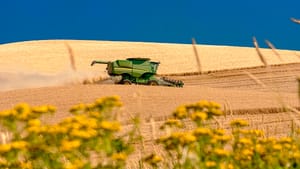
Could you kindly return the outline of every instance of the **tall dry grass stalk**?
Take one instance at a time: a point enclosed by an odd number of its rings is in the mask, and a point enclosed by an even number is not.
[[[276,48],[275,47],[270,41],[266,40],[265,41],[265,42],[268,46],[275,54],[279,59],[282,63],[283,60],[279,53],[278,53]]]
[[[153,117],[151,117],[150,120],[152,135],[152,140],[156,140],[157,139],[156,126],[155,121]]]
[[[290,18],[292,22],[299,24],[300,24],[300,19]]]
[[[287,108],[287,110],[291,111],[288,113],[290,116],[290,118],[291,116],[294,122],[297,126],[298,127],[300,127],[300,123],[299,119],[292,113],[295,113],[299,115],[300,115],[300,112],[296,109],[290,106],[285,107]]]
[[[257,83],[255,84],[257,84],[264,88],[267,88],[267,86],[260,80],[254,75],[251,73],[247,71],[244,71],[245,74],[249,77]]]
[[[259,56],[264,65],[265,66],[268,73],[273,74],[273,72],[271,68],[267,62],[266,58],[264,56],[261,52],[257,41],[255,37],[253,37],[253,43],[256,49],[257,53]],[[271,86],[269,87],[270,91],[274,93],[275,95],[276,93],[276,99],[277,97],[278,101],[282,106],[283,107],[285,107],[286,103],[285,103],[281,93],[280,92],[278,88],[280,88],[276,85],[274,86],[276,87],[271,87]],[[273,78],[271,78],[271,82],[272,84],[277,84],[275,83],[273,83]],[[269,45],[272,47],[274,47],[271,43]],[[275,52],[275,47],[274,49]],[[256,76],[251,76],[254,77]],[[265,84],[264,86],[266,86]]]
[[[255,37],[253,37],[253,43],[257,52],[259,57],[261,61],[264,65],[266,67],[268,67],[268,64],[265,58],[262,54],[259,48],[258,42],[257,41]]]
[[[73,71],[77,71],[75,63],[75,58],[73,50],[71,46],[66,42],[64,43],[68,51],[69,55],[70,63],[71,63],[71,67]]]
[[[230,114],[230,117],[233,118],[233,113],[232,108],[230,102],[226,99],[225,100],[225,104],[227,105],[226,108],[227,106]]]
[[[280,92],[275,90],[271,88],[269,89],[276,94],[279,102],[282,106],[284,108],[285,108],[290,111],[288,114],[292,120],[292,123],[296,125],[298,127],[300,126],[300,122],[298,118],[293,113],[300,115],[299,111],[292,107],[288,105],[284,102]],[[272,72],[264,56],[263,55],[260,51],[259,46],[255,37],[253,37],[253,42],[257,52],[262,62],[267,69],[268,72],[272,73]],[[255,76],[249,72],[245,71],[244,71],[246,75],[247,75],[263,88],[267,88],[267,86],[260,80]],[[268,41],[266,41],[267,45],[274,51],[277,53],[275,47]],[[299,83],[299,99],[300,97],[300,81]],[[267,133],[269,133],[269,129],[267,126]],[[280,56],[279,54],[276,56]]]
[[[195,38],[192,38],[192,43],[195,55],[196,61],[197,61],[198,71],[200,74],[202,72],[202,68],[200,60],[200,57],[197,50],[197,45],[196,47],[197,44]]]

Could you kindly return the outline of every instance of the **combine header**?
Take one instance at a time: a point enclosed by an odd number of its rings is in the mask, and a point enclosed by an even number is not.
[[[98,64],[106,64],[107,66],[106,70],[107,68],[108,75],[110,75],[114,80],[116,84],[127,84],[129,85],[133,83],[136,84],[151,85],[156,86],[154,85],[166,86],[183,87],[184,83],[182,81],[169,79],[165,77],[158,77],[156,73],[159,65],[159,62],[150,61],[150,59],[148,58],[127,58],[126,60],[106,61],[102,61],[96,60],[91,63],[91,67],[92,66],[97,63]]]

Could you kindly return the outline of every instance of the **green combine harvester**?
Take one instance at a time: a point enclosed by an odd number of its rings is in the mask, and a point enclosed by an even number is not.
[[[110,75],[114,80],[116,84],[125,84],[129,85],[134,83],[135,84],[139,84],[157,86],[155,85],[166,86],[183,87],[184,83],[182,81],[178,80],[174,80],[164,77],[158,77],[156,73],[159,65],[159,62],[150,61],[150,59],[148,58],[127,58],[126,60],[106,61],[102,61],[96,60],[92,61],[91,66],[92,66],[97,63],[98,64],[106,64],[107,66],[106,70],[107,68],[108,75]]]

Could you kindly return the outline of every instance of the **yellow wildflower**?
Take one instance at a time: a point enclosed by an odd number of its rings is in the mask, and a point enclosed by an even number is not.
[[[177,111],[173,112],[173,116],[180,119],[186,118],[188,113],[186,107],[184,106],[180,106],[175,110]]]
[[[92,117],[98,118],[102,117],[101,113],[97,111],[91,111],[93,112],[89,112],[89,115]]]
[[[5,110],[0,112],[0,117],[7,117],[13,115],[17,114],[16,113],[16,111],[14,110]]]
[[[77,122],[73,122],[71,125],[71,128],[74,129],[79,129],[83,126],[81,124]]]
[[[224,114],[224,112],[219,109],[214,108],[210,110],[210,113],[215,116],[220,116]]]
[[[49,105],[47,106],[48,110],[49,113],[53,113],[56,112],[56,107]]]
[[[205,165],[207,168],[212,168],[216,167],[217,163],[216,165],[216,162],[212,161],[207,161],[206,160]]]
[[[98,127],[98,123],[97,119],[93,118],[88,118],[88,123],[86,125],[87,127],[92,128],[97,128]]]
[[[250,155],[251,157],[253,155],[253,151],[252,151],[249,149],[243,149],[241,153],[243,153],[241,155],[248,158],[248,160],[250,156],[250,160],[251,159]]]
[[[230,154],[230,152],[226,150],[218,148],[215,148],[217,149],[213,149],[215,150],[213,151],[216,155],[221,157],[224,156],[229,156]]]
[[[152,157],[152,162],[157,163],[163,160],[162,159],[160,156],[155,155],[155,156]]]
[[[41,125],[41,121],[38,119],[32,119],[28,121],[28,125],[31,126],[40,126]]]
[[[97,131],[93,129],[88,129],[86,130],[72,130],[70,134],[71,136],[87,139],[93,137],[97,135]]]
[[[118,96],[109,96],[111,97],[100,98],[95,101],[95,106],[99,106],[106,105],[109,107],[120,107],[122,106],[122,102],[120,102],[120,97]]]
[[[73,119],[75,118],[71,117],[68,117],[64,118],[62,122],[63,124],[66,123],[67,124],[73,122]]]
[[[116,153],[112,155],[112,159],[113,159],[117,161],[125,161],[127,159],[127,155],[125,153],[121,152],[122,153]]]
[[[193,121],[200,121],[198,120],[202,121],[206,120],[208,116],[207,115],[205,112],[195,112],[190,115],[192,116],[190,116]]]
[[[24,112],[31,112],[31,110],[30,106],[26,103],[20,103],[18,104],[13,108],[19,113]]]
[[[220,165],[220,169],[234,169],[234,168],[233,164],[228,163],[230,164],[226,163],[221,163]]]
[[[213,135],[212,141],[213,140],[215,140],[215,142],[220,142],[224,143],[230,141],[231,140],[231,136],[227,135],[220,135],[222,136],[218,135]]]
[[[31,133],[38,133],[42,132],[40,127],[38,126],[31,126],[27,128],[27,131]]]
[[[193,135],[189,133],[184,133],[179,139],[182,144],[184,145],[189,144],[196,141],[196,137]]]
[[[241,134],[247,135],[251,135],[255,137],[259,137],[264,136],[264,132],[261,130],[246,130],[240,129],[237,131]]]
[[[256,135],[254,136],[260,137],[264,136],[264,131],[260,130],[252,130],[252,133]]]
[[[291,149],[292,147],[292,145],[288,143],[284,143],[283,146],[283,147],[287,149]]]
[[[282,150],[282,145],[278,144],[274,144],[273,147],[273,149],[278,151]]]
[[[63,126],[57,125],[50,125],[52,126],[48,126],[47,132],[50,133],[54,134],[58,134],[59,133],[64,134],[68,132],[68,128],[67,128]]]
[[[14,109],[16,112],[16,118],[20,120],[27,120],[30,116],[32,113],[30,106],[26,103],[21,103],[17,105],[16,105]]]
[[[210,101],[212,102],[209,102],[210,107],[218,109],[222,108],[220,107],[222,106],[218,103],[214,102]]]
[[[269,138],[264,138],[259,140],[259,143],[264,144],[275,144],[276,143],[276,139],[272,137],[267,137]]]
[[[214,134],[220,135],[224,135],[225,134],[225,130],[223,129],[216,129],[212,131],[215,133]]]
[[[197,106],[204,108],[206,108],[210,107],[210,103],[206,100],[203,100],[199,101],[197,104],[196,102]]]
[[[158,140],[157,138],[157,142],[162,143],[168,140],[169,139],[171,138],[168,136],[161,136]]]
[[[35,106],[37,107],[33,107],[32,110],[33,112],[39,114],[43,114],[48,113],[48,106]]]
[[[117,121],[110,121],[112,122],[108,121],[103,121],[100,123],[100,127],[103,129],[111,131],[119,131],[121,128],[121,126],[119,122]]]
[[[81,145],[81,141],[79,140],[63,140],[61,143],[61,145],[60,150],[63,151],[69,151],[77,148]]]
[[[80,125],[78,125],[79,128],[84,127],[96,128],[98,127],[98,123],[97,119],[89,117],[85,115],[76,115],[73,120],[75,124],[76,123]]]
[[[9,144],[0,144],[0,153],[5,153],[11,150],[11,145]]]
[[[281,138],[279,142],[282,143],[292,143],[292,141],[293,141],[291,137],[285,137]]]
[[[245,120],[241,119],[237,119],[232,121],[231,120],[230,125],[233,127],[242,127],[247,126],[250,124]]]
[[[261,144],[256,144],[255,147],[256,152],[258,152],[260,154],[264,154],[265,152],[265,147]]]
[[[300,160],[300,152],[298,151],[296,152],[294,152],[292,156],[293,156],[294,159],[296,159]]]
[[[76,163],[67,162],[65,163],[63,168],[66,169],[79,169],[83,166],[78,166],[78,164]]]
[[[238,140],[238,142],[244,145],[252,145],[252,141],[250,139],[246,138],[240,138],[242,139]]]
[[[152,154],[148,156],[143,159],[143,161],[144,161],[152,165],[153,166],[157,166],[160,161],[161,163],[162,159],[160,156],[153,154]]]
[[[182,137],[185,133],[183,132],[173,132],[171,135],[172,138],[178,138]]]
[[[177,119],[168,119],[165,123],[164,125],[171,126],[182,127],[183,125],[181,121]]]
[[[20,167],[23,169],[32,169],[33,168],[31,162],[20,162]]]
[[[21,149],[25,149],[28,145],[29,144],[25,141],[16,141],[11,143],[11,148],[23,150]]]
[[[69,113],[76,113],[77,112],[85,109],[85,104],[81,103],[76,105],[75,105],[71,107],[69,111],[71,112]]]
[[[200,128],[195,129],[193,133],[194,133],[195,136],[208,135],[212,135],[212,133],[211,129],[207,128],[202,128],[198,127]]]

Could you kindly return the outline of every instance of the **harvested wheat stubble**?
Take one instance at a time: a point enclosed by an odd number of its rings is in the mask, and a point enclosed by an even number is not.
[[[177,76],[173,77],[181,80],[185,82],[185,85],[190,85],[207,86],[217,88],[233,88],[241,90],[250,90],[269,91],[282,92],[297,93],[297,77],[300,73],[300,63],[295,63],[293,64],[289,64],[273,66],[268,70],[262,67],[251,68],[238,70],[232,70],[220,71],[198,75],[184,76]],[[246,71],[250,73],[254,76],[266,86],[263,87],[245,73]]]
[[[206,87],[192,86],[187,86],[183,88],[159,87],[133,85],[129,86],[117,85],[70,85],[72,86],[38,88],[34,89],[26,89],[3,92],[0,93],[0,110],[11,108],[11,107],[20,102],[26,102],[33,105],[40,105],[49,104],[57,106],[58,108],[57,120],[69,115],[67,112],[72,105],[80,103],[92,103],[96,98],[112,95],[119,95],[124,103],[123,114],[120,116],[125,120],[129,118],[128,113],[137,114],[138,112],[143,119],[150,119],[150,117],[158,117],[167,116],[178,106],[185,103],[192,103],[204,99],[218,102],[222,104],[226,104],[226,101],[230,103],[232,110],[241,109],[260,109],[272,107],[282,107],[272,92],[243,91],[226,89],[218,89]],[[286,93],[282,94],[282,98],[288,105],[297,106],[297,94],[290,94]]]

